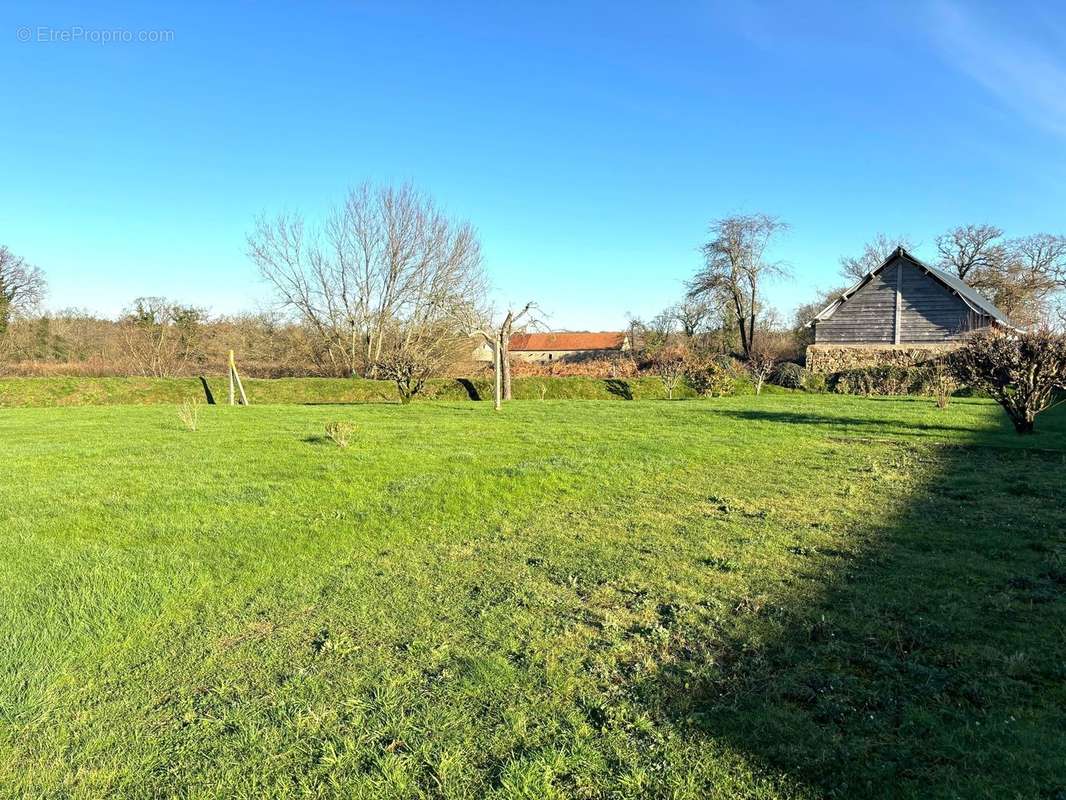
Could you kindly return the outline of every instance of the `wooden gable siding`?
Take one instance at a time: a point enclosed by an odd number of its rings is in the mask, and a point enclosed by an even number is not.
[[[916,265],[900,260],[904,264],[901,285],[901,343],[933,343],[949,341],[960,338],[975,327],[976,320],[968,305],[955,293]]]
[[[974,314],[964,300],[919,266],[908,259],[897,257],[833,312],[831,316],[815,324],[815,343],[840,344],[892,344],[896,342],[897,284],[899,289],[899,344],[940,343],[960,338],[970,331],[988,322],[987,318]]]
[[[896,280],[897,263],[886,267],[873,276],[872,280],[840,306],[828,319],[818,321],[815,326],[816,343],[877,343],[893,344],[895,335]]]

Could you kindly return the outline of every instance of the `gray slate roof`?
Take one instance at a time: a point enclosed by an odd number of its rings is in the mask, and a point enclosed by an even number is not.
[[[830,317],[843,300],[850,297],[897,257],[906,258],[929,273],[934,278],[959,295],[974,312],[988,316],[1005,327],[1013,327],[1008,317],[990,301],[960,278],[940,269],[927,264],[911,254],[904,247],[897,247],[885,261],[818,314],[813,318],[812,323]]]

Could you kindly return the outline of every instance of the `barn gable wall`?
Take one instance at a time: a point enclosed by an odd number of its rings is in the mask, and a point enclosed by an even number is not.
[[[872,280],[840,306],[828,319],[818,321],[815,326],[816,343],[893,343],[895,331],[896,279],[898,261],[881,270]]]
[[[973,314],[968,305],[956,294],[913,262],[898,256],[846,301],[828,318],[815,323],[815,342],[821,344],[891,344],[895,342],[897,278],[899,274],[900,312],[900,343],[930,344],[950,342],[959,339],[985,321]]]
[[[974,316],[969,307],[959,296],[917,266],[904,261],[901,287],[901,343],[936,343],[958,339],[974,327]]]

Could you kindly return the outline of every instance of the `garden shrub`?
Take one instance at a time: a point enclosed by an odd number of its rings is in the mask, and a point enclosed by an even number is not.
[[[775,385],[785,388],[792,389],[803,389],[805,385],[806,371],[802,366],[794,362],[782,362],[776,366],[770,378],[770,382]]]
[[[1066,386],[1066,335],[1045,329],[1023,332],[984,331],[971,337],[966,344],[950,356],[952,372],[959,381],[983,390],[998,402],[1008,414],[1019,434],[1033,434],[1036,416],[1062,401]]]
[[[828,381],[829,387],[838,394],[873,395],[913,395],[930,393],[929,385],[931,377],[930,369],[923,367],[883,366],[848,370],[831,375]]]
[[[721,359],[692,356],[685,363],[684,378],[686,383],[700,396],[712,396],[716,397],[733,394],[737,389],[737,376],[732,371],[722,364]]]
[[[819,373],[805,372],[803,388],[808,392],[813,393],[826,393],[828,386],[826,375]]]

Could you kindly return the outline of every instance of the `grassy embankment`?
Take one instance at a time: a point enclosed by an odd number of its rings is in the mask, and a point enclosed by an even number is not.
[[[17,408],[0,411],[0,780],[0,795],[24,797],[679,797],[1054,797],[1066,787],[1066,509],[1063,505],[1066,415],[1041,419],[1042,434],[1016,438],[996,405],[961,399],[941,413],[927,400],[794,395],[674,403],[514,402],[497,415],[485,403],[201,409],[199,431],[182,430],[172,407]],[[321,435],[331,419],[356,425],[351,446],[341,450]]]
[[[49,377],[45,378],[0,378],[0,407],[135,404],[173,404],[188,400],[205,401],[205,392],[198,378],[117,378]],[[397,389],[391,382],[360,379],[326,378],[283,378],[279,379],[244,379],[244,386],[252,404],[334,404],[398,402]],[[516,399],[630,399],[665,399],[666,393],[659,378],[649,377],[609,380],[582,377],[544,378],[529,377],[513,380],[513,394]],[[435,401],[492,400],[492,378],[472,379],[433,379],[416,401]],[[217,404],[227,403],[228,383],[224,377],[212,377],[207,382]],[[691,389],[680,387],[674,392],[677,398],[693,397]]]

